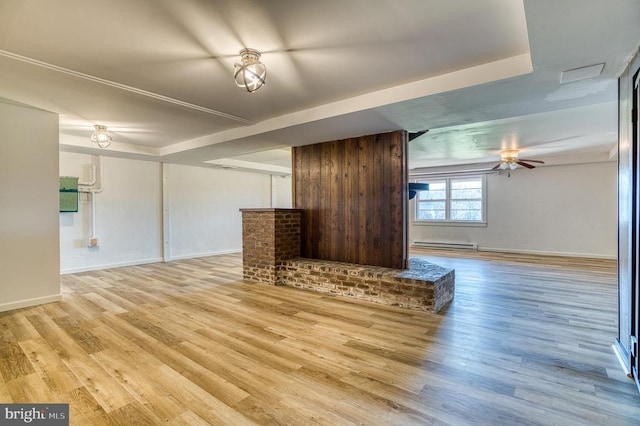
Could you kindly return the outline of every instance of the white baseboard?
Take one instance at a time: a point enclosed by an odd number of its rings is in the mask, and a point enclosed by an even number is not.
[[[478,250],[478,244],[470,242],[450,242],[428,241],[413,241],[411,245],[414,247],[434,248],[451,249],[455,249]]]
[[[525,254],[545,256],[558,256],[569,257],[588,258],[597,259],[616,260],[618,256],[614,255],[607,255],[597,254],[581,253],[563,252],[545,251],[529,250],[525,250],[502,248],[492,248],[479,246],[478,251],[494,252],[498,252],[520,254]]]
[[[242,249],[235,249],[233,250],[228,250],[212,252],[191,254],[187,255],[173,256],[167,259],[159,258],[154,258],[123,262],[88,266],[82,267],[62,269],[60,270],[61,275],[93,271],[128,266],[132,266],[163,262],[167,261],[187,259],[212,256],[226,254],[241,253]]]
[[[240,249],[235,249],[231,250],[227,250],[211,252],[203,253],[192,254],[176,256],[172,256],[165,261],[176,260],[180,260],[196,258],[213,256],[227,254],[231,254],[240,253],[243,251]]]
[[[36,298],[22,300],[0,304],[0,312],[4,312],[7,311],[35,306],[48,303],[57,302],[62,300],[62,296],[59,292],[58,294]]]
[[[149,259],[145,259],[133,261],[122,262],[106,264],[88,266],[75,268],[61,269],[61,275],[99,270],[128,266],[132,266],[163,262],[163,258],[153,258]]]

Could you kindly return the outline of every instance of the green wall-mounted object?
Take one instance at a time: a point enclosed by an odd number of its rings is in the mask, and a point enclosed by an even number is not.
[[[70,177],[64,176],[60,178],[60,205],[59,212],[78,212],[78,177]]]

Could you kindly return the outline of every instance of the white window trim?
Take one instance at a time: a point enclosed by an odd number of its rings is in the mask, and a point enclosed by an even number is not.
[[[420,220],[416,219],[417,209],[417,195],[413,200],[413,205],[411,209],[411,225],[424,226],[440,226],[473,227],[487,227],[487,183],[486,174],[470,175],[451,175],[443,177],[438,177],[418,179],[412,179],[413,182],[423,182],[429,180],[447,180],[447,191],[445,203],[446,217],[449,217],[450,204],[451,200],[450,195],[451,185],[449,181],[462,178],[480,178],[482,181],[482,220],[478,221],[443,220]]]

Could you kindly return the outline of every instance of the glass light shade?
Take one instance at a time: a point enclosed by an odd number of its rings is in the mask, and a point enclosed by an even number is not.
[[[266,66],[259,61],[261,54],[257,50],[251,49],[244,49],[240,51],[242,64],[235,64],[234,80],[237,86],[244,89],[249,92],[253,93],[265,84],[266,78]]]
[[[111,143],[112,139],[111,135],[107,131],[107,127],[100,125],[94,125],[95,130],[91,136],[91,141],[96,144],[101,148],[107,148]]]

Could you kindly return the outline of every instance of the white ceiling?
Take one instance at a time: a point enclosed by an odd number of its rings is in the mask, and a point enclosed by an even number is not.
[[[61,150],[280,173],[288,172],[288,147],[398,129],[431,131],[410,143],[410,167],[415,168],[496,161],[501,147],[523,148],[522,157],[545,158],[607,156],[616,141],[616,79],[640,42],[640,2],[636,0],[428,0],[270,0],[230,0],[226,1],[184,0],[3,0],[0,4],[0,96],[60,114]],[[243,46],[262,50],[262,61],[267,67],[267,85],[254,94],[243,92],[233,84],[233,67]],[[602,63],[606,64],[600,77],[560,85],[562,71]],[[114,136],[114,144],[101,152],[87,139],[95,124],[107,125]]]

